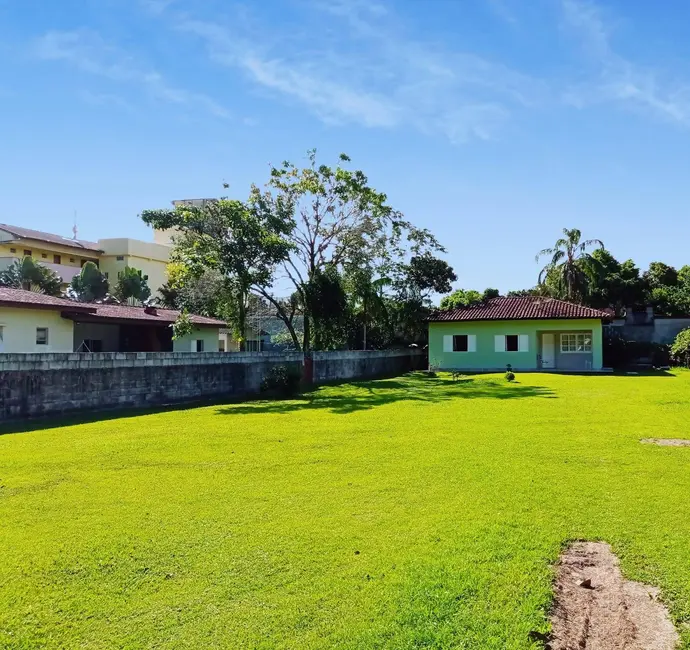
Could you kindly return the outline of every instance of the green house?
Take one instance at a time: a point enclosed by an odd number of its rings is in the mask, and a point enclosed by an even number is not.
[[[550,298],[530,296],[526,297],[498,297],[471,306],[433,313],[429,320],[429,365],[443,370],[502,371],[509,365],[515,370],[528,371],[542,370],[551,371],[602,371],[602,321],[610,317],[607,313],[584,306]]]

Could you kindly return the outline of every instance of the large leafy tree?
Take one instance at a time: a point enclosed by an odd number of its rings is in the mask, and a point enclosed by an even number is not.
[[[288,238],[294,227],[291,208],[280,199],[269,201],[257,188],[253,188],[248,202],[223,198],[217,201],[206,202],[203,206],[181,205],[174,210],[147,210],[142,213],[142,220],[158,229],[176,228],[178,232],[171,257],[177,268],[173,283],[165,291],[184,292],[184,287],[194,286],[210,271],[215,271],[220,276],[224,295],[224,315],[233,327],[235,337],[243,344],[247,326],[247,307],[251,290],[270,300],[280,318],[286,322],[295,347],[299,348],[300,344],[293,322],[296,305],[273,297],[271,291],[277,266],[286,260],[292,245]]]
[[[50,269],[36,262],[30,257],[26,257],[21,260],[17,260],[0,273],[0,286],[15,288],[39,292],[52,296],[60,296],[62,292],[62,281],[59,275]]]
[[[598,262],[587,250],[593,247],[604,248],[603,241],[596,239],[582,240],[581,230],[575,229],[563,229],[563,236],[556,241],[553,247],[543,249],[536,257],[537,263],[544,257],[550,258],[539,275],[539,285],[546,285],[551,293],[558,297],[570,300],[582,300],[589,294],[593,278],[601,272]]]
[[[109,288],[109,283],[105,276],[93,262],[87,262],[82,268],[80,273],[72,279],[69,292],[71,296],[82,302],[92,302],[103,299],[108,294]]]
[[[598,249],[592,252],[592,257],[598,265],[598,271],[591,279],[590,290],[586,300],[592,307],[603,308],[611,307],[620,315],[626,307],[640,307],[646,302],[646,284],[640,273],[639,269],[632,260],[627,260],[621,263],[606,249]]]
[[[289,253],[282,266],[286,276],[293,286],[301,304],[305,306],[303,317],[304,349],[310,350],[316,341],[313,333],[321,328],[320,321],[322,316],[309,308],[308,294],[313,281],[328,268],[337,269],[341,272],[355,265],[370,269],[372,281],[388,276],[393,270],[409,258],[442,248],[428,230],[416,228],[388,204],[387,196],[373,188],[363,171],[347,169],[348,157],[342,153],[336,168],[317,164],[316,153],[313,149],[308,154],[308,165],[302,169],[289,162],[272,168],[267,190],[262,196],[270,210],[278,214],[288,205],[294,217],[294,227],[287,237],[291,245]]]

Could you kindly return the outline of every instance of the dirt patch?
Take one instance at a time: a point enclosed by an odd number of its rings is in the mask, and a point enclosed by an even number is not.
[[[655,444],[661,446],[669,446],[690,447],[690,440],[684,439],[671,439],[649,438],[644,438],[639,441],[647,444]]]
[[[659,589],[622,578],[617,558],[606,543],[576,542],[560,557],[555,588],[555,604],[551,620],[552,632],[546,645],[549,650],[674,650],[679,642],[679,637],[664,606],[657,600]]]

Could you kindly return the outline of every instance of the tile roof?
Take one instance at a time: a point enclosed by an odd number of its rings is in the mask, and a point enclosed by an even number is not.
[[[6,287],[0,287],[0,306],[24,306],[32,308],[57,309],[67,311],[94,313],[96,305],[80,303],[65,299],[25,290]]]
[[[139,307],[123,305],[103,304],[92,304],[96,311],[90,318],[118,320],[143,321],[151,323],[155,322],[168,324],[176,321],[180,314],[180,311],[157,308],[148,311],[143,307]],[[224,327],[227,325],[225,321],[197,315],[190,315],[190,320],[194,325]]]
[[[610,318],[610,313],[557,299],[534,296],[526,297],[500,297],[470,306],[449,310],[432,312],[428,320],[432,322],[441,322],[489,320],[530,320],[553,319],[599,319]]]
[[[100,252],[101,249],[97,243],[69,238],[58,235],[30,229],[4,224],[0,224],[0,230],[5,230],[18,239],[30,239],[93,252]]]
[[[81,314],[88,320],[120,320],[167,324],[174,323],[180,315],[180,311],[157,308],[153,310],[135,306],[108,304],[83,303],[24,290],[5,287],[0,287],[0,307],[5,306],[50,309]],[[190,315],[191,322],[196,325],[205,326],[226,327],[226,322],[217,319],[196,315]]]

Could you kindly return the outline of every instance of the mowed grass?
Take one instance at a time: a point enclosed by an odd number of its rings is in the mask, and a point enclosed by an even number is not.
[[[217,406],[119,418],[68,426],[45,423],[0,438],[0,648],[17,648],[544,648],[538,634],[547,631],[554,562],[569,539],[610,541],[628,577],[660,586],[687,649],[690,643],[690,449],[640,445],[642,436],[690,438],[690,372],[653,376],[593,376],[521,375],[513,386],[497,376],[451,379],[414,376],[323,388],[299,400]]]

